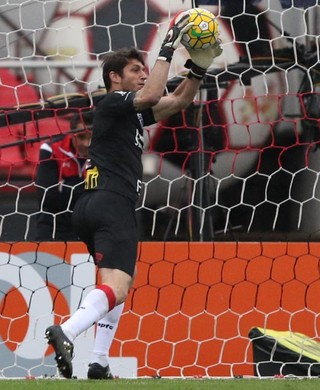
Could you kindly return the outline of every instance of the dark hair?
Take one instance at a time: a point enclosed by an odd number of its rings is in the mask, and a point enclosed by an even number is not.
[[[76,129],[76,128],[79,123],[82,124],[83,124],[83,128],[89,127],[87,128],[90,129],[91,129],[92,124],[93,120],[93,111],[82,111],[79,113],[75,113],[72,117],[70,121],[70,129],[72,130]]]
[[[126,48],[120,49],[116,51],[107,53],[104,57],[102,65],[103,67],[103,78],[105,86],[108,91],[111,85],[111,81],[109,75],[112,70],[121,76],[122,76],[124,67],[128,64],[130,60],[135,59],[142,63],[144,66],[144,61],[142,53],[134,47]]]

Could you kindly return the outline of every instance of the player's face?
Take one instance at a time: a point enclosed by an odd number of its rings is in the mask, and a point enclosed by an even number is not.
[[[133,59],[124,67],[123,72],[121,79],[121,89],[125,91],[136,91],[140,90],[144,86],[147,76],[145,70],[145,68],[143,64],[137,60]]]
[[[91,132],[83,132],[74,136],[73,141],[77,156],[86,158],[88,153],[88,149],[90,144],[91,136]],[[83,126],[80,127],[83,128]]]

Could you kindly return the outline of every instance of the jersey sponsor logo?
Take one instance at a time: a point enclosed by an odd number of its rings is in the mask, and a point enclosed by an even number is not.
[[[144,142],[143,135],[140,134],[139,129],[136,129],[135,142],[135,146],[139,147],[142,151],[143,150]]]
[[[97,167],[96,166],[92,168],[91,168],[86,171],[85,184],[85,188],[86,190],[93,189],[97,187],[98,183],[99,172]]]
[[[136,185],[136,192],[139,194],[141,190],[142,186],[142,181],[138,179]]]
[[[137,117],[140,123],[141,127],[143,127],[144,126],[143,117],[141,113],[137,113]]]

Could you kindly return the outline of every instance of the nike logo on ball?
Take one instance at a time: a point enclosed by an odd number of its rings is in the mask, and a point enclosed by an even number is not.
[[[197,38],[204,38],[208,36],[209,36],[213,35],[210,33],[206,33],[208,34],[201,32],[199,33],[193,29],[191,29],[191,35]]]

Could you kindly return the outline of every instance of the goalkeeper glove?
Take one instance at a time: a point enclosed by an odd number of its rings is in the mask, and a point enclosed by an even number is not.
[[[169,62],[171,62],[174,51],[178,46],[184,33],[189,30],[193,23],[193,22],[189,23],[189,13],[185,12],[182,12],[171,21],[167,34],[161,46],[159,54],[158,59]]]
[[[194,77],[201,80],[205,75],[208,68],[212,63],[213,59],[221,55],[223,50],[221,46],[221,40],[217,39],[215,43],[211,46],[207,48],[203,49],[197,49],[187,48],[191,59],[187,60],[185,67],[189,69],[188,78]]]

